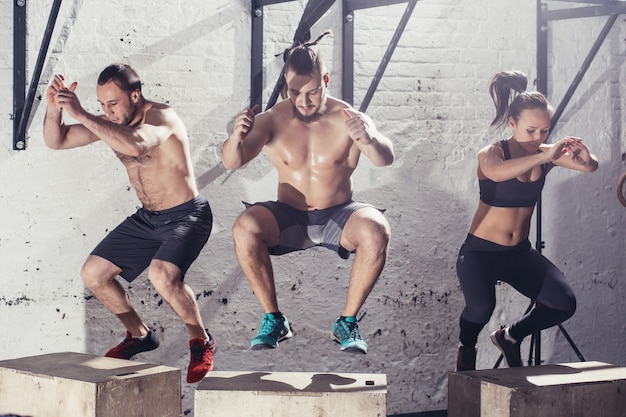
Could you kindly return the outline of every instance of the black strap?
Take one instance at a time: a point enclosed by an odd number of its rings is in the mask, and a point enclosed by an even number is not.
[[[512,159],[511,158],[508,142],[506,139],[500,141],[505,157],[506,160]]]

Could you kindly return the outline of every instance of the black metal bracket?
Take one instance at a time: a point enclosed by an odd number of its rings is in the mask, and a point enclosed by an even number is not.
[[[31,81],[28,92],[26,96],[26,53],[27,31],[27,0],[14,0],[13,79],[13,150],[25,150],[27,146],[27,127],[31,114],[37,88],[45,59],[62,0],[55,0],[51,10]]]
[[[24,150],[26,147],[26,141],[24,137],[19,135],[19,127],[21,123],[22,113],[24,109],[25,97],[26,75],[26,0],[14,0],[14,7],[13,14],[14,18],[13,55],[13,150]]]
[[[601,46],[620,14],[626,14],[626,3],[618,1],[596,0],[557,0],[561,2],[598,4],[594,6],[583,6],[553,10],[548,9],[549,0],[537,0],[537,77],[536,84],[537,90],[547,96],[548,86],[548,39],[549,23],[554,21],[578,18],[609,16],[602,30],[590,50],[551,119],[550,134],[554,129],[573,95],[578,87]],[[536,250],[541,252],[546,243],[542,240],[542,199],[540,195],[536,207]],[[536,332],[532,336],[529,364],[530,364],[534,348],[534,365],[541,365],[541,332]],[[571,338],[561,324],[557,325],[581,361],[585,360]]]
[[[551,123],[551,131],[553,130],[566,107],[607,36],[620,14],[626,14],[626,5],[623,1],[591,0],[558,0],[559,2],[582,3],[590,3],[599,4],[595,6],[586,6],[549,10],[548,5],[551,1],[537,0],[537,7],[537,90],[547,95],[548,75],[548,40],[549,22],[570,19],[605,16],[609,16],[605,25],[590,50],[562,100],[555,111]]]
[[[359,110],[365,112],[367,109],[398,43],[418,0],[343,0],[343,15],[342,62],[342,99],[351,104],[354,104],[354,29],[355,11],[357,10],[403,3],[408,3],[405,11],[397,27],[364,98],[360,105]]]
[[[371,8],[403,3],[407,3],[407,7],[390,42],[360,107],[361,112],[366,110],[390,60],[418,0],[343,0],[342,5],[343,11],[342,32],[342,99],[353,105],[354,73],[354,19],[356,10]],[[292,0],[252,0],[251,63],[250,87],[251,93],[250,108],[257,104],[262,106],[263,77],[263,18],[264,12],[263,7],[268,5],[287,2]],[[320,18],[324,9],[311,7],[313,17],[303,16],[298,31],[305,31]],[[271,107],[281,84],[282,73],[268,104]],[[309,7],[315,0],[309,0],[305,13]],[[334,1],[327,1],[326,11]]]

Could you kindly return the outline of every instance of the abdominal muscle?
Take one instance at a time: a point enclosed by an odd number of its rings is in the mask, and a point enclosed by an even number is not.
[[[331,170],[332,172],[317,175],[309,173],[295,172],[279,172],[278,199],[281,202],[303,211],[319,209],[323,209],[347,202],[352,198],[352,182],[349,174],[338,172],[335,170]]]
[[[198,194],[193,174],[186,169],[185,164],[180,165],[164,158],[157,157],[153,158],[148,153],[145,158],[139,159],[122,155],[118,156],[127,169],[129,180],[144,208],[151,211],[159,211],[174,207],[193,199]]]
[[[522,242],[528,238],[529,234],[531,217],[535,207],[496,207],[488,205],[480,201],[472,222],[469,233],[475,236],[503,246],[514,246]]]

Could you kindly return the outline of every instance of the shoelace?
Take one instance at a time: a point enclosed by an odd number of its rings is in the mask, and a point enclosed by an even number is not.
[[[280,327],[276,324],[278,324],[278,320],[274,319],[272,319],[268,316],[264,316],[262,320],[260,331],[261,332],[267,333],[275,336],[280,334]]]
[[[349,330],[350,337],[353,339],[358,340],[362,340],[362,338],[358,330],[357,326],[358,320],[354,322],[345,322]]]
[[[358,330],[357,324],[364,318],[368,311],[364,311],[356,320],[355,322],[348,322],[344,320],[343,321],[345,324],[348,330],[349,337],[356,340],[362,340],[362,338]]]
[[[125,348],[137,342],[141,342],[142,340],[136,338],[130,337],[126,337],[118,346],[118,347],[120,350]]]
[[[358,320],[354,322],[349,322],[345,320],[341,320],[341,324],[340,328],[344,334],[348,338],[350,338],[356,340],[362,340],[362,337],[360,335],[357,324],[359,320]]]
[[[199,362],[204,361],[205,356],[209,350],[205,341],[204,345],[200,342],[195,342],[190,350],[191,350],[191,361],[194,362]]]

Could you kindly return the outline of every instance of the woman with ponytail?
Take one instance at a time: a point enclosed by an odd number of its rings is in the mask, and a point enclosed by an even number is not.
[[[579,137],[567,136],[552,144],[545,143],[549,133],[552,109],[545,96],[539,92],[526,92],[527,76],[519,71],[504,71],[496,74],[490,79],[489,91],[497,111],[490,126],[499,127],[506,124],[512,133],[508,138],[489,145],[479,151],[477,175],[479,180],[480,200],[467,236],[459,251],[456,268],[466,305],[460,317],[460,343],[456,367],[457,371],[473,370],[476,366],[476,346],[478,335],[489,320],[496,305],[495,286],[497,281],[506,282],[534,302],[533,307],[519,319],[491,333],[491,340],[504,356],[508,367],[521,367],[520,346],[523,339],[534,332],[558,325],[573,315],[576,308],[576,298],[562,272],[544,256],[532,248],[528,239],[532,214],[543,187],[546,175],[556,166],[587,172],[594,172],[598,166],[597,158],[590,153]]]

